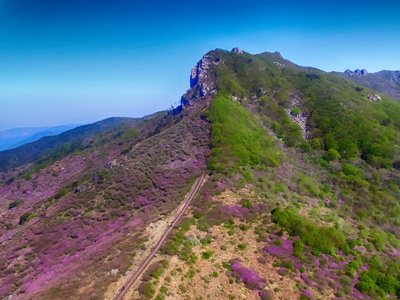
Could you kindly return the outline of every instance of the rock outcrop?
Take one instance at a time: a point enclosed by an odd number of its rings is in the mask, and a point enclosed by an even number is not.
[[[400,80],[400,76],[392,76],[391,78],[391,82],[396,82]]]
[[[296,115],[292,112],[293,108],[301,106],[301,100],[299,96],[294,94],[290,95],[291,101],[291,105],[290,109],[286,109],[287,112],[290,118],[300,126],[302,130],[302,136],[306,139],[310,139],[311,137],[311,133],[307,128],[307,124],[308,120],[307,119],[307,115],[303,112],[298,115]]]
[[[348,69],[344,71],[346,72],[345,73],[350,76],[364,76],[368,74],[368,71],[365,69],[357,69],[353,71],[349,69]]]
[[[232,49],[232,52],[235,52],[239,54],[243,54],[243,52],[240,48],[236,47]]]
[[[367,97],[369,100],[374,101],[381,101],[381,99],[380,95],[376,94],[368,94]]]
[[[274,64],[279,66],[281,70],[284,70],[285,68],[285,64],[284,64],[277,62],[273,62]]]
[[[217,93],[217,89],[215,75],[211,71],[214,67],[220,63],[220,58],[216,57],[215,53],[216,52],[212,51],[203,56],[203,57],[196,65],[191,71],[190,80],[190,88],[181,98],[181,104],[182,108],[191,104],[192,101],[198,98],[204,98],[208,96],[213,95]]]

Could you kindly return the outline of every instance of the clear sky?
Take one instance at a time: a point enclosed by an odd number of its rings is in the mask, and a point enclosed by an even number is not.
[[[400,1],[250,1],[209,1],[188,1],[80,0],[0,0],[0,130],[12,127],[54,125],[91,122],[112,116],[140,116],[168,108],[177,101],[189,86],[189,71],[205,53],[214,48],[230,49],[237,46],[248,52],[253,53],[280,51],[284,57],[298,64],[317,67],[326,71],[343,71],[347,69],[365,68],[369,71],[378,71],[382,69],[400,69],[399,51],[400,47]]]

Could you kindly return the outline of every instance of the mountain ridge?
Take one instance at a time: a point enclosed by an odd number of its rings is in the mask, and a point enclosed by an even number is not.
[[[16,148],[24,144],[35,141],[45,136],[49,136],[56,135],[79,126],[79,125],[68,124],[64,125],[49,127],[51,126],[37,127],[28,127],[14,128],[6,130],[0,132],[0,151]]]
[[[400,71],[392,70],[381,70],[381,71],[370,73],[360,76],[354,76],[347,73],[333,72],[346,79],[349,79],[359,84],[361,84],[377,91],[383,93],[399,100],[400,100]]]
[[[181,99],[181,106],[169,112],[160,112],[146,119],[110,121],[103,131],[82,131],[76,149],[58,147],[51,153],[9,172],[0,172],[0,297],[20,299],[112,299],[127,283],[130,275],[157,243],[160,232],[168,227],[168,222],[196,179],[206,170],[208,177],[181,221],[172,231],[144,274],[127,293],[131,299],[178,299],[206,297],[216,299],[225,299],[244,296],[248,299],[384,299],[388,294],[400,296],[400,228],[399,224],[400,176],[399,166],[400,103],[384,94],[377,102],[367,97],[378,92],[347,79],[310,67],[302,67],[282,58],[278,52],[253,55],[244,51],[216,50],[206,53],[190,73],[190,87]]]

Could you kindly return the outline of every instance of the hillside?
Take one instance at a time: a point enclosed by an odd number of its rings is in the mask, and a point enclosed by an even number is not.
[[[400,71],[395,71],[384,70],[374,73],[369,73],[364,76],[350,75],[346,73],[337,73],[342,77],[350,80],[362,85],[366,86],[379,92],[390,96],[399,100],[400,100]]]
[[[80,125],[60,125],[62,126],[49,127],[42,130],[24,138],[10,146],[9,149],[13,149],[28,143],[31,143],[36,141],[43,137],[49,136],[53,136],[58,135],[64,132],[75,128],[79,126]],[[7,149],[2,149],[5,150],[9,150]]]
[[[206,54],[191,71],[190,88],[182,97],[180,107],[139,120],[128,119],[110,123],[100,132],[87,127],[69,135],[68,143],[61,135],[53,142],[58,148],[25,158],[18,150],[8,152],[0,174],[0,298],[27,299],[115,299],[178,214],[195,182],[205,172],[207,176],[189,208],[144,272],[128,291],[124,299],[386,299],[388,295],[400,297],[400,193],[399,102],[368,87],[313,68],[304,68],[284,59],[278,52],[252,55],[235,47],[234,51],[214,50]],[[43,139],[32,144],[29,149],[39,148]],[[16,171],[5,171],[11,166],[17,167]],[[369,97],[380,94],[380,100]]]
[[[0,171],[6,171],[36,161],[44,155],[48,155],[52,151],[60,157],[78,148],[82,149],[84,139],[100,133],[108,129],[127,122],[133,122],[133,119],[125,118],[110,118],[92,124],[80,126],[55,136],[46,136],[36,141],[20,146],[15,149],[3,151],[0,152]],[[67,153],[62,153],[63,151]]]

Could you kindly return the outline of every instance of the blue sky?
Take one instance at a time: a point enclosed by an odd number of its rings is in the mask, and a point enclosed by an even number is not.
[[[280,51],[284,57],[298,64],[316,67],[328,71],[342,71],[346,69],[366,68],[369,72],[384,69],[400,69],[399,51],[400,45],[400,2],[344,1],[195,1],[148,1],[120,0],[0,0],[0,130],[14,127],[52,125],[93,122],[110,116],[140,116],[168,108],[179,99],[189,86],[189,71],[207,51],[217,48],[230,49],[237,46],[248,52],[253,53]]]

